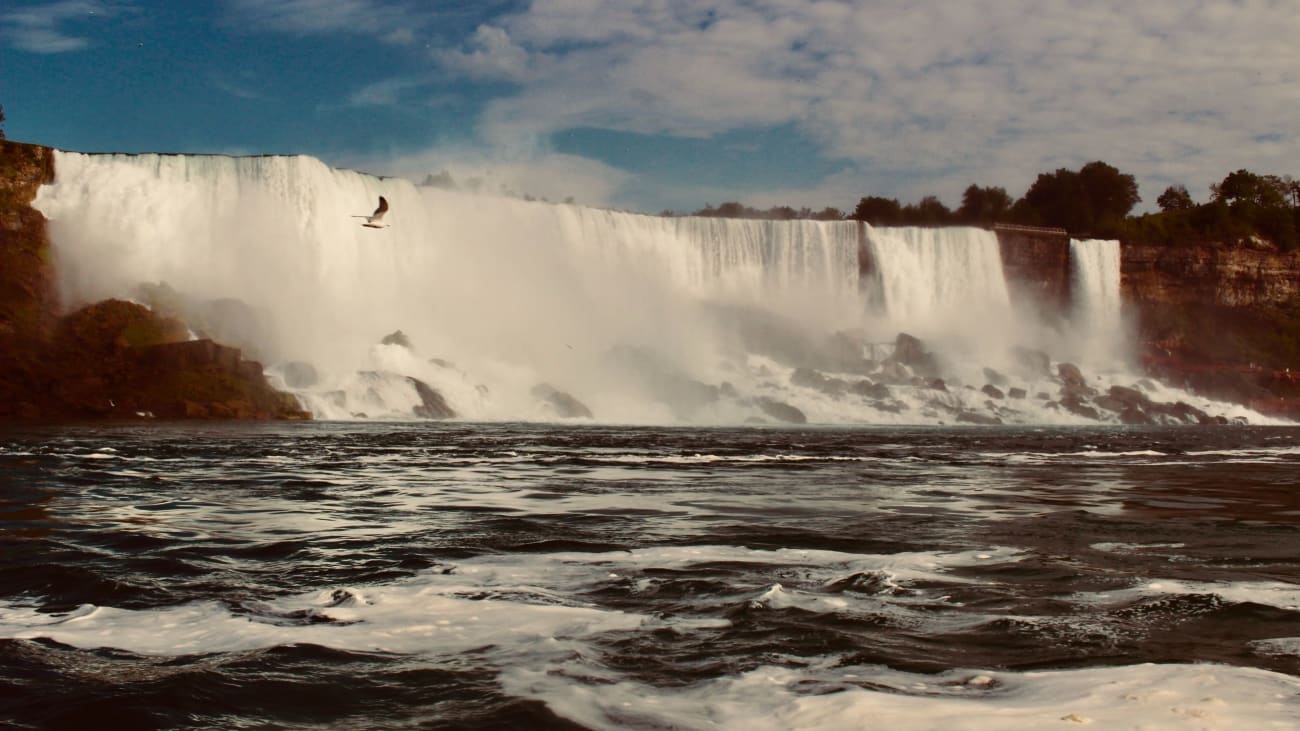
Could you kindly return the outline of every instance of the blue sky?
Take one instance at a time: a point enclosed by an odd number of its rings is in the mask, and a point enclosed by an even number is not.
[[[933,193],[955,208],[967,184],[1000,185],[1019,197],[1038,173],[1101,159],[1137,176],[1146,209],[1169,183],[1185,184],[1198,200],[1206,199],[1209,185],[1235,169],[1300,176],[1300,11],[1293,0],[949,0],[620,0],[482,0],[471,2],[396,0],[68,0],[11,2],[0,5],[0,96],[8,137],[74,150],[311,154],[335,165],[420,179],[434,171],[538,196],[644,211],[688,210],[732,200],[759,207],[782,205],[850,208],[865,194],[913,200]]]

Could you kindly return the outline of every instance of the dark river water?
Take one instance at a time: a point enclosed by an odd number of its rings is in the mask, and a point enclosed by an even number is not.
[[[413,728],[850,729],[1300,729],[1300,429],[1275,427],[718,429],[463,423],[317,423],[53,427],[0,431],[0,726],[27,728],[409,729]]]

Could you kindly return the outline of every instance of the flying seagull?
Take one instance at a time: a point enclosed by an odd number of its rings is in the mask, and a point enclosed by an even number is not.
[[[353,217],[366,218],[366,222],[360,225],[372,228],[385,228],[388,224],[382,223],[382,218],[388,210],[388,203],[383,196],[379,196],[379,201],[378,206],[370,216],[354,215]]]

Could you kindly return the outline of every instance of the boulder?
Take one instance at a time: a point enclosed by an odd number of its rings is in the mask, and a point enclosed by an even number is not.
[[[1004,387],[1008,385],[1009,381],[1007,377],[999,372],[989,367],[983,367],[983,374],[986,381],[991,385]]]
[[[444,397],[435,389],[420,379],[408,376],[407,380],[414,386],[422,402],[413,408],[414,415],[425,419],[444,419],[456,417],[456,412],[447,403]]]
[[[410,349],[412,347],[408,336],[399,329],[386,335],[381,339],[380,343],[384,345],[396,345]]]
[[[985,385],[981,390],[982,392],[991,397],[997,399],[1005,399],[1005,394],[994,385],[990,383]]]
[[[570,394],[559,390],[546,383],[541,383],[531,388],[531,394],[544,402],[561,418],[592,418],[593,414],[589,408]]]
[[[756,403],[765,415],[777,420],[788,423],[803,424],[807,423],[807,419],[804,413],[797,408],[766,396],[755,398]]]
[[[938,375],[939,371],[938,365],[934,355],[926,350],[921,340],[907,333],[899,333],[896,338],[894,351],[891,357],[893,361],[907,365],[911,370],[919,375],[933,377]]]

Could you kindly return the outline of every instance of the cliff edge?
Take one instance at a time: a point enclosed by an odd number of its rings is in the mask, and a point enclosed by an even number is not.
[[[47,419],[190,418],[310,419],[293,396],[274,390],[267,381],[259,362],[244,360],[239,350],[207,340],[190,340],[188,328],[177,319],[160,316],[140,304],[110,299],[65,314],[59,302],[45,217],[30,205],[41,185],[54,179],[54,154],[50,148],[0,139],[0,421]]]

